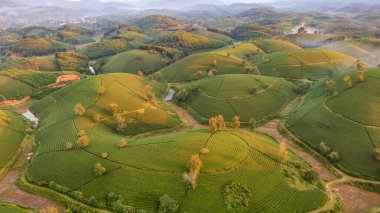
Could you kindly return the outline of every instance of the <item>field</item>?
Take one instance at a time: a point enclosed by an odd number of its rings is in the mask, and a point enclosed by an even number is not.
[[[369,39],[363,39],[359,40],[352,40],[336,42],[322,47],[328,49],[329,49],[337,51],[346,53],[346,54],[356,58],[358,58],[362,60],[369,66],[378,66],[380,63],[380,52],[379,48],[380,46],[380,42],[374,42]]]
[[[273,39],[260,39],[256,40],[251,41],[262,50],[266,53],[280,52],[285,51],[289,51],[298,50],[302,49],[302,48],[291,43],[285,41]]]
[[[33,211],[31,210],[25,209],[14,204],[6,203],[0,203],[0,213],[33,213]]]
[[[213,39],[221,41],[227,43],[232,43],[233,41],[233,39],[225,35],[209,31],[199,29],[201,30],[191,31],[192,34],[195,34],[207,37]]]
[[[305,104],[292,114],[287,120],[287,124],[294,133],[313,147],[318,149],[320,142],[324,141],[334,150],[338,151],[341,158],[340,164],[346,172],[353,174],[360,174],[366,176],[378,178],[380,174],[380,168],[373,154],[373,149],[380,146],[380,124],[377,118],[380,114],[379,98],[380,80],[380,69],[369,69],[366,73],[367,76],[365,82],[356,82],[356,72],[350,72],[354,83],[352,88],[345,89],[341,75],[333,79],[335,82],[335,89],[339,94],[336,96],[327,96],[325,90],[325,81],[318,82],[305,99]]]
[[[133,50],[129,51],[123,52],[116,55],[112,56],[105,60],[105,63],[101,70],[106,73],[112,73],[116,72],[131,73],[136,74],[139,70],[143,71],[147,74],[151,73],[160,69],[167,65],[169,63],[169,59],[163,56],[159,52],[154,53],[150,53],[146,50]]]
[[[50,55],[48,56],[32,57],[31,60],[33,61],[37,61],[39,69],[39,70],[44,71],[59,71],[59,67],[58,66],[57,61],[54,55]]]
[[[7,100],[20,99],[33,93],[33,87],[30,86],[25,83],[19,81],[6,76],[2,76],[0,72],[0,97],[0,101],[4,101],[4,98],[5,97]],[[1,96],[5,96],[3,97],[1,97]]]
[[[24,131],[24,120],[19,116],[10,112],[0,110],[0,139],[1,137],[0,144],[0,170],[5,166],[7,162],[13,158],[15,154],[23,140],[25,134]],[[1,203],[0,208],[1,210]]]
[[[157,106],[151,107],[148,103],[144,89],[145,85],[150,83],[135,75],[125,74],[108,74],[97,77],[85,79],[79,82],[76,82],[48,96],[32,107],[32,109],[42,121],[39,130],[39,136],[43,132],[51,137],[57,137],[63,146],[68,139],[74,141],[76,138],[76,134],[69,134],[66,138],[61,136],[62,133],[55,132],[56,125],[65,125],[57,131],[67,128],[72,130],[72,132],[90,128],[100,129],[107,127],[115,130],[117,126],[116,120],[108,110],[108,104],[115,103],[119,105],[119,111],[132,111],[130,121],[124,130],[127,135],[134,135],[150,131],[176,127],[179,123],[178,119],[173,113],[167,112],[170,110],[163,104],[157,101]],[[80,117],[76,117],[74,111],[74,107],[77,103],[81,103],[86,110],[86,116]],[[167,90],[165,86],[152,81],[151,85],[155,91]],[[92,121],[92,117],[98,113],[102,116],[101,122],[96,123]],[[106,88],[106,92],[102,95],[98,95],[98,90],[101,84]],[[134,112],[143,108],[146,108],[143,113]],[[70,94],[76,94],[74,97]]]
[[[239,115],[242,122],[249,122],[252,117],[257,121],[275,116],[283,106],[286,103],[291,100],[295,95],[293,91],[295,85],[289,82],[279,78],[252,75],[236,74],[234,75],[220,75],[210,78],[203,79],[189,85],[185,85],[178,89],[178,91],[187,90],[191,92],[183,104],[187,106],[196,114],[195,118],[207,122],[210,117],[220,114],[224,115],[226,120],[231,121],[234,116]],[[200,87],[200,92],[195,91],[193,93],[189,87],[195,84]],[[253,86],[257,89],[256,94],[251,93]]]
[[[221,48],[213,51],[191,55],[176,62],[164,68],[160,71],[163,77],[164,81],[171,82],[179,82],[195,80],[199,77],[195,75],[199,70],[204,74],[200,77],[206,77],[209,71],[215,69],[217,75],[224,74],[241,74],[245,73],[245,69],[248,64],[244,65],[243,61],[247,61],[247,56],[251,56],[256,54],[260,49],[253,44],[245,43],[235,45]],[[227,56],[229,52],[230,56]],[[214,65],[216,60],[216,66]]]
[[[329,73],[333,74],[352,69],[356,66],[356,59],[350,56],[335,51],[322,49],[305,49],[303,50],[287,51],[274,53],[263,56],[260,59],[256,60],[256,64],[261,74],[265,75],[276,76],[299,79],[307,78],[310,79],[317,79],[327,77]]]
[[[222,200],[222,191],[226,184],[236,181],[243,184],[251,190],[253,195],[249,203],[247,211],[252,212],[264,211],[276,212],[280,211],[287,212],[292,211],[303,212],[317,208],[327,200],[324,192],[312,185],[308,184],[301,190],[292,187],[292,181],[285,178],[282,166],[279,162],[278,144],[269,137],[261,134],[242,131],[222,131],[212,135],[206,130],[201,130],[143,139],[130,139],[127,147],[123,149],[117,149],[117,139],[123,137],[110,131],[101,130],[97,128],[92,131],[88,131],[92,142],[88,148],[83,150],[78,149],[57,151],[56,147],[62,147],[61,143],[54,139],[47,140],[39,136],[40,150],[28,168],[27,175],[31,180],[42,183],[52,181],[69,189],[81,191],[85,198],[95,196],[98,203],[104,203],[107,193],[112,192],[124,195],[127,199],[127,204],[135,208],[153,211],[158,207],[158,198],[164,194],[168,194],[180,203],[180,212],[186,211],[193,212],[206,212],[211,209],[216,212],[225,212]],[[195,189],[189,189],[182,179],[182,174],[186,169],[185,165],[191,155],[197,153],[206,146],[211,152],[202,156],[203,168]],[[98,161],[108,170],[103,176],[96,176],[93,171],[93,167]],[[308,167],[294,155],[290,155],[289,169],[294,162],[299,162],[303,169]],[[111,153],[105,160],[98,155],[103,152]],[[77,134],[75,130],[66,129],[67,134]],[[63,128],[54,127],[59,131]]]

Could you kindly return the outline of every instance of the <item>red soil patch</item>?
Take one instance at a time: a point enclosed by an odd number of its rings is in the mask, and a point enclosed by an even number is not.
[[[79,75],[60,75],[62,76],[58,76],[55,83],[51,84],[41,87],[42,88],[60,88],[66,86],[65,84],[61,84],[62,82],[73,81],[79,80],[81,79]]]
[[[59,210],[59,212],[63,212],[64,208],[52,202],[48,199],[40,196],[23,191],[15,184],[18,178],[21,173],[21,170],[11,170],[0,182],[0,200],[7,202],[16,203],[23,206],[28,206],[40,210],[47,208],[45,207],[53,206]]]
[[[0,102],[0,106],[3,107],[18,105],[30,99],[30,96],[27,96],[25,97],[20,100],[9,100]]]
[[[380,206],[380,194],[375,193],[362,190],[358,188],[348,185],[340,185],[334,188],[337,193],[342,200],[342,212],[349,213],[363,212],[367,212],[375,206]]]
[[[370,40],[369,38],[369,42],[380,42],[380,39],[371,38]]]

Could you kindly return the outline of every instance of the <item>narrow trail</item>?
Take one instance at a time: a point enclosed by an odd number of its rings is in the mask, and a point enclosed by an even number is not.
[[[169,104],[172,108],[176,110],[177,114],[183,119],[185,120],[188,126],[189,127],[185,129],[203,129],[208,128],[208,126],[200,124],[197,120],[192,117],[186,110],[171,102],[169,102]]]
[[[22,206],[26,206],[31,207],[38,210],[42,210],[50,206],[57,208],[59,212],[63,212],[64,208],[57,204],[44,197],[26,192],[20,189],[16,184],[17,179],[21,175],[22,171],[21,169],[14,169],[10,170],[4,178],[0,180],[0,201],[16,203]]]

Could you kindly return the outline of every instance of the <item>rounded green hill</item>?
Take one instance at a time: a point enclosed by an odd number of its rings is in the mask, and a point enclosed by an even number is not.
[[[251,191],[253,195],[246,211],[255,212],[265,209],[275,212],[282,211],[296,211],[303,212],[315,209],[322,205],[327,200],[324,192],[315,186],[306,184],[304,189],[299,190],[294,187],[292,181],[285,178],[278,150],[278,144],[271,138],[262,134],[242,131],[221,131],[212,135],[206,130],[200,130],[142,139],[130,139],[126,148],[117,148],[117,141],[121,136],[109,131],[103,126],[88,132],[92,144],[86,149],[61,150],[57,153],[55,147],[63,146],[55,139],[40,138],[40,152],[32,161],[28,168],[27,175],[30,181],[37,182],[42,184],[51,182],[69,191],[73,190],[80,191],[86,199],[93,196],[99,205],[104,205],[106,196],[110,192],[125,195],[126,203],[133,209],[156,210],[159,198],[164,194],[168,194],[180,203],[180,211],[201,212],[207,212],[211,209],[217,212],[224,212],[223,196],[222,192],[225,186],[234,181],[241,183]],[[201,149],[206,147],[211,152],[200,156],[203,166],[195,189],[189,189],[181,177],[186,170],[186,163],[191,155],[199,153]],[[290,153],[289,165],[288,169],[292,168],[293,163],[300,165],[303,169],[308,167],[298,158]],[[101,176],[97,176],[92,169],[96,163],[100,163],[107,171]],[[75,130],[65,129],[66,134],[77,134]],[[100,158],[101,152],[110,153],[107,158]],[[58,131],[62,129],[60,125],[55,127]]]
[[[202,122],[207,123],[209,118],[219,114],[224,115],[226,120],[231,121],[234,116],[240,116],[242,122],[248,122],[253,118],[257,121],[262,120],[266,120],[270,117],[274,117],[280,111],[284,104],[291,100],[294,96],[295,85],[283,79],[278,78],[252,75],[237,74],[233,75],[220,75],[210,78],[206,78],[182,87],[177,90],[182,91],[176,95],[180,104],[184,104],[192,114]],[[183,89],[189,93],[188,96],[182,99],[180,97]],[[200,87],[195,89],[193,87]]]
[[[335,51],[322,49],[306,49],[302,50],[277,52],[263,56],[255,62],[261,74],[272,76],[278,76],[286,78],[302,79],[306,78],[311,79],[316,79],[323,78],[338,72],[350,70],[356,66],[357,59],[347,55]]]
[[[379,162],[374,158],[373,151],[374,148],[380,147],[380,124],[377,118],[380,116],[379,96],[380,74],[380,69],[369,69],[366,73],[366,78],[364,82],[360,82],[356,80],[357,72],[349,72],[354,85],[350,88],[345,87],[343,81],[343,74],[331,79],[335,81],[335,96],[329,96],[325,90],[326,81],[318,82],[307,96],[304,104],[287,119],[287,124],[290,130],[313,147],[319,149],[320,144],[323,140],[333,150],[339,153],[341,160],[339,164],[343,169],[352,174],[357,174],[379,178],[380,174]]]
[[[120,72],[137,74],[136,73],[140,70],[148,74],[158,70],[162,68],[170,62],[170,58],[164,57],[161,53],[157,52],[153,52],[145,50],[132,50],[130,51],[123,52],[113,56],[105,60],[105,63],[102,69],[103,72],[108,73]]]
[[[274,39],[260,39],[258,40],[253,40],[252,42],[262,50],[266,53],[271,53],[275,52],[288,51],[299,50],[303,48],[288,42],[280,40]]]

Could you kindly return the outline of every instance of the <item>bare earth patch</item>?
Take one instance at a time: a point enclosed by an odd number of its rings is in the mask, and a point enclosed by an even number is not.
[[[342,200],[342,212],[348,213],[352,213],[367,212],[373,208],[375,206],[380,206],[380,194],[375,193],[362,190],[358,188],[348,185],[340,185],[334,188],[337,193]]]
[[[40,196],[23,191],[16,186],[16,181],[18,177],[22,174],[20,169],[15,169],[9,171],[7,175],[0,181],[0,201],[15,203],[24,206],[28,206],[40,210],[50,206],[53,206],[59,210],[59,212],[63,212],[64,208],[54,203],[48,199]]]

